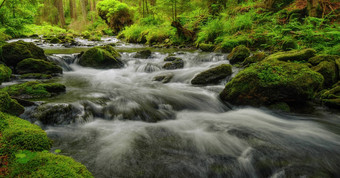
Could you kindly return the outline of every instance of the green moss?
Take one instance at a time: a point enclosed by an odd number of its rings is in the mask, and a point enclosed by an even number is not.
[[[340,108],[340,82],[336,83],[338,84],[333,85],[333,87],[332,88],[328,90],[324,90],[319,93],[319,98],[324,105],[335,108]]]
[[[47,74],[35,73],[27,73],[29,74],[24,74],[20,76],[20,79],[48,79],[52,78],[52,76]]]
[[[0,113],[0,120],[2,120],[8,124],[6,128],[5,126],[1,132],[2,136],[1,142],[5,147],[9,147],[13,150],[20,149],[35,151],[49,150],[52,144],[51,140],[47,136],[45,132],[38,126],[14,116],[8,115],[10,114]]]
[[[60,155],[56,155],[49,153],[39,152],[34,154],[30,160],[26,163],[19,163],[18,161],[10,167],[10,177],[27,177],[25,176],[32,177],[53,177],[60,178],[64,177],[81,178],[89,178],[93,177],[89,171],[87,170],[85,166],[68,157]],[[30,153],[24,152],[28,155]]]
[[[51,62],[46,61],[39,59],[35,59],[29,58],[23,60],[17,64],[16,71],[19,74],[37,73],[50,74],[61,74],[62,72],[62,68]]]
[[[25,109],[24,108],[24,107],[20,105],[17,101],[11,98],[10,97],[7,92],[0,91],[0,110],[1,112],[5,112],[10,114],[18,116],[19,115],[23,113]]]
[[[81,57],[79,61],[79,64],[85,67],[102,68],[102,69],[113,68],[119,68],[123,67],[123,64],[120,59],[120,55],[112,46],[108,45],[105,46],[92,48],[85,52]]]
[[[281,111],[290,112],[290,108],[288,104],[284,102],[280,102],[273,104],[269,106],[270,109],[277,110]]]
[[[101,37],[99,36],[92,36],[88,39],[91,41],[101,41]]]
[[[316,52],[314,49],[306,49],[302,50],[293,50],[285,52],[279,52],[271,55],[266,58],[266,60],[271,60],[288,61],[308,61],[310,58],[315,56]]]
[[[308,60],[308,62],[314,66],[315,66],[324,61],[333,62],[335,62],[335,60],[340,58],[340,56],[334,55],[327,55],[323,54],[325,55],[318,55],[313,57]]]
[[[227,53],[232,51],[232,49],[240,45],[243,45],[248,46],[254,42],[248,37],[246,36],[236,36],[238,37],[232,36],[227,36],[229,37],[224,37],[224,39],[221,44],[221,48],[222,52],[223,52]]]
[[[337,81],[338,77],[338,70],[335,62],[323,61],[316,66],[312,68],[315,71],[323,75],[324,79],[324,85],[325,87],[329,87],[333,85]]]
[[[23,41],[19,41],[15,42],[6,44],[2,47],[3,55],[2,53],[3,60],[7,66],[12,66],[14,67],[21,61],[28,58],[42,59],[46,59],[43,49],[42,49],[38,47],[33,43],[27,43]]]
[[[31,81],[29,82],[25,82],[25,83],[8,86],[0,90],[3,91],[8,92],[9,96],[14,96],[20,98],[29,99],[33,99],[49,97],[62,92],[65,92],[66,89],[64,85],[56,83],[43,83],[35,81]]]
[[[201,51],[209,52],[213,52],[215,48],[215,45],[211,44],[208,44],[202,43],[200,44],[199,45],[199,49],[203,50]]]
[[[250,56],[250,52],[249,48],[245,47],[247,46],[241,45],[239,46],[238,46],[232,50],[232,51],[228,56],[228,58],[231,64],[239,63],[244,61],[246,58]]]
[[[243,70],[228,83],[220,95],[221,99],[236,104],[245,104],[259,106],[259,105],[270,104],[278,102],[294,102],[296,101],[303,102],[314,97],[315,91],[321,88],[323,81],[322,75],[312,70],[303,64],[298,64],[279,61],[263,61],[253,65]]]
[[[12,71],[10,68],[3,64],[0,64],[0,84],[3,82],[9,81],[10,77],[11,77]]]
[[[203,72],[197,75],[191,82],[192,84],[197,85],[215,84],[224,79],[228,76],[232,74],[232,66],[228,64],[223,64],[221,65]]]

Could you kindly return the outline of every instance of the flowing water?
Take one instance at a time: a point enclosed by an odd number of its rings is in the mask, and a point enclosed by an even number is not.
[[[314,112],[306,114],[298,114],[275,112],[264,108],[238,107],[231,108],[224,104],[218,99],[218,94],[223,90],[225,83],[231,79],[229,77],[217,85],[201,87],[191,85],[190,81],[197,73],[227,62],[225,54],[205,53],[194,51],[181,51],[172,49],[162,50],[153,49],[152,57],[148,59],[140,59],[132,58],[136,50],[142,46],[118,43],[117,49],[121,52],[125,67],[121,69],[102,70],[80,67],[77,63],[77,54],[53,54],[49,59],[58,62],[64,69],[64,75],[54,80],[66,85],[68,92],[45,101],[53,104],[64,103],[72,105],[72,117],[67,116],[68,121],[62,125],[44,125],[26,115],[26,119],[41,125],[54,141],[53,149],[62,149],[61,154],[70,156],[87,166],[95,177],[209,177],[295,177],[299,176],[332,177],[340,177],[340,117],[338,112],[329,110],[325,108],[317,108]],[[170,53],[185,60],[185,69],[169,70],[163,70],[164,60]],[[173,76],[170,82],[165,84],[154,80],[154,76]],[[238,68],[233,68],[233,76],[238,72]],[[28,112],[34,112],[34,108],[27,108]],[[69,49],[59,48],[59,53]]]

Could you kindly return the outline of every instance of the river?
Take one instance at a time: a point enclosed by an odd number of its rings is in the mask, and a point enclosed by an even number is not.
[[[52,45],[29,39],[44,48],[50,59],[64,63],[64,76],[52,80],[65,84],[67,88],[67,93],[45,100],[50,103],[64,103],[71,104],[78,109],[71,124],[53,126],[41,125],[54,141],[53,150],[60,149],[62,154],[69,156],[82,163],[98,178],[119,177],[241,177],[296,177],[304,175],[308,177],[340,177],[340,112],[317,106],[311,113],[287,113],[260,108],[227,106],[218,99],[218,95],[231,78],[224,79],[220,84],[202,87],[190,85],[191,79],[198,73],[218,65],[228,63],[226,59],[227,54],[205,53],[193,50],[167,49],[152,49],[152,57],[148,59],[133,58],[135,52],[147,47],[123,43],[114,38],[106,38],[103,42],[92,43],[78,40],[84,46],[80,47],[66,48],[59,45]],[[121,69],[102,70],[80,67],[77,63],[77,54],[92,45],[113,43],[117,43],[116,49],[121,52],[125,67]],[[185,60],[184,69],[170,70],[162,70],[163,61],[170,53]],[[173,76],[170,82],[166,84],[152,80],[159,75]],[[233,67],[233,76],[238,73],[239,68]]]

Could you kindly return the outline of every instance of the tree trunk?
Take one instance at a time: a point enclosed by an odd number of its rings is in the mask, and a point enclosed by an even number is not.
[[[74,19],[75,17],[74,1],[75,0],[69,0],[70,15],[71,19]]]
[[[59,18],[60,23],[62,28],[64,28],[65,24],[65,19],[63,5],[63,0],[56,0],[56,3],[55,4],[58,10]]]
[[[317,9],[319,2],[319,0],[307,0],[307,7],[309,15],[309,16],[313,17],[317,17],[318,13],[317,15]]]
[[[86,4],[85,0],[80,0],[81,2],[81,6],[83,18],[86,23],[87,13],[86,8]]]

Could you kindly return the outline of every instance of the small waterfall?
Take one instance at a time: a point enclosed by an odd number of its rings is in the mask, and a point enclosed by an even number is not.
[[[66,54],[58,54],[60,55],[56,55],[48,56],[48,60],[49,60],[55,63],[61,67],[62,67],[64,71],[70,71],[74,70],[69,66],[72,64],[76,61],[77,57],[77,55],[75,54],[68,55]]]
[[[148,63],[146,64],[144,64],[142,65],[137,68],[137,72],[143,72],[150,73],[158,71],[162,70],[161,69],[161,67],[156,64]]]

